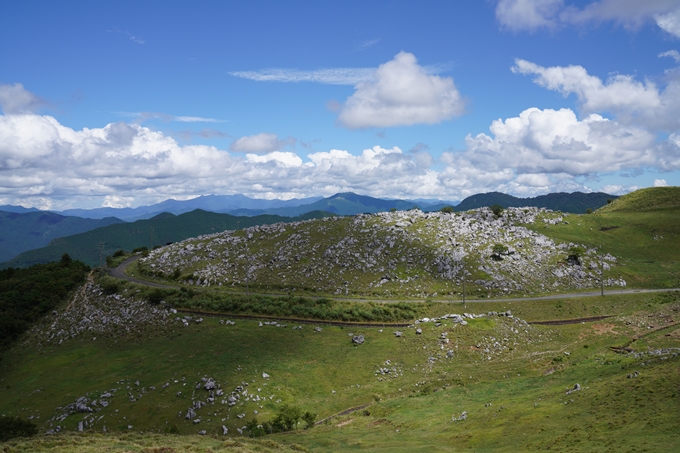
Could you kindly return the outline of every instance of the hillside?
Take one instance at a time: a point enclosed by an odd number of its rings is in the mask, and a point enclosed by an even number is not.
[[[491,192],[489,193],[479,194],[468,197],[455,207],[455,211],[465,211],[482,207],[495,205],[499,205],[505,208],[512,207],[535,207],[544,208],[567,213],[583,214],[589,209],[594,210],[607,204],[609,200],[615,200],[617,196],[599,192],[597,193],[584,193],[580,192],[566,193],[555,193],[527,198],[519,198],[506,194],[498,192]]]
[[[111,217],[100,219],[86,219],[78,217],[68,217],[45,211],[36,211],[20,213],[8,212],[0,210],[0,262],[7,261],[25,251],[43,247],[49,244],[53,239],[78,234],[101,227],[124,222],[119,219]]]
[[[151,248],[195,236],[263,224],[292,221],[327,216],[327,213],[313,212],[298,218],[291,218],[268,215],[252,217],[238,217],[226,214],[219,214],[198,210],[176,216],[168,213],[158,215],[150,219],[127,223],[121,223],[99,228],[75,235],[55,239],[48,246],[25,252],[11,260],[0,264],[0,268],[13,267],[24,267],[57,260],[66,252],[73,258],[92,266],[99,265],[100,255],[100,243],[103,243],[102,254],[104,258],[120,249],[129,250],[145,246]]]
[[[185,240],[154,251],[137,263],[142,274],[168,279],[172,276],[187,284],[243,288],[247,283],[263,291],[305,291],[313,293],[412,298],[437,297],[459,298],[464,275],[470,291],[477,295],[525,294],[596,287],[599,283],[599,266],[611,268],[606,285],[626,286],[617,274],[616,258],[585,247],[581,265],[570,265],[567,261],[570,248],[576,244],[558,243],[527,228],[528,224],[553,225],[562,222],[562,214],[534,208],[510,208],[497,217],[487,208],[464,213],[425,213],[415,210],[332,218],[245,228],[241,231],[229,231]]]
[[[331,326],[319,323],[299,324],[272,318],[256,320],[174,313],[168,306],[150,304],[138,297],[140,288],[125,282],[116,293],[107,294],[107,288],[91,281],[74,298],[47,315],[0,363],[0,413],[32,420],[46,437],[2,443],[4,451],[141,451],[156,452],[214,450],[275,451],[279,442],[297,451],[334,452],[492,451],[507,452],[543,450],[584,452],[633,451],[675,451],[679,446],[677,373],[680,362],[680,293],[508,303],[444,304],[415,304],[425,313],[406,327]],[[316,414],[317,426],[290,433],[268,433],[274,419],[286,404]],[[605,320],[550,326],[530,323],[536,321],[609,315]],[[365,342],[356,345],[351,339],[361,336]],[[264,435],[254,442],[244,438]]]
[[[680,187],[657,187],[651,188],[641,189],[623,196],[619,198],[610,204],[606,205],[599,209],[598,213],[629,212],[640,212],[680,210]]]

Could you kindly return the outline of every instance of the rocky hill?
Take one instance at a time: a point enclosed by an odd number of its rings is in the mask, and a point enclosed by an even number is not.
[[[601,269],[607,270],[607,285],[626,285],[611,269],[618,259],[571,243],[558,243],[525,227],[530,224],[553,225],[564,222],[562,213],[536,208],[508,208],[497,217],[488,207],[462,213],[424,212],[417,210],[358,215],[353,217],[335,217],[283,224],[263,225],[202,236],[157,249],[139,261],[139,271],[144,274],[194,285],[258,289],[262,291],[305,292],[353,296],[410,298],[422,297],[459,298],[465,278],[468,294],[478,297],[508,294],[530,294],[598,287]]]

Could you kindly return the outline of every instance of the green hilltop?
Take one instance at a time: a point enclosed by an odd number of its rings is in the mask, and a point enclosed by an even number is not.
[[[610,204],[606,205],[599,209],[599,213],[624,212],[638,212],[661,211],[677,211],[680,207],[680,187],[672,186],[674,187],[661,187],[641,189],[623,196],[614,201]]]

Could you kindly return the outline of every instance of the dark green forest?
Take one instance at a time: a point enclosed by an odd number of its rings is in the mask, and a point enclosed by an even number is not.
[[[65,253],[60,261],[36,265],[24,269],[8,268],[0,271],[0,350],[5,349],[43,315],[52,310],[76,288],[85,281],[90,268],[82,262],[72,259]]]

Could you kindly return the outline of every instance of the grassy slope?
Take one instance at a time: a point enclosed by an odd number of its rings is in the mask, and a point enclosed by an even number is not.
[[[64,252],[72,257],[93,266],[99,264],[99,243],[104,242],[103,255],[105,257],[120,249],[131,250],[138,247],[154,245],[163,245],[169,242],[175,242],[191,237],[233,229],[245,228],[249,226],[302,220],[327,216],[327,213],[312,212],[298,218],[281,217],[272,215],[263,215],[252,217],[238,217],[227,214],[218,214],[200,210],[190,212],[176,216],[165,213],[150,219],[98,228],[84,233],[56,239],[46,247],[22,253],[13,260],[0,264],[5,267],[23,267],[58,260]]]
[[[238,321],[228,328],[211,318],[165,337],[136,335],[115,341],[94,341],[88,336],[50,347],[20,346],[3,358],[0,374],[0,414],[34,416],[44,431],[57,406],[63,406],[88,393],[92,396],[116,386],[123,388],[99,414],[105,417],[93,427],[97,433],[104,424],[112,432],[126,432],[128,423],[137,431],[162,433],[166,427],[176,423],[181,434],[195,434],[200,428],[217,435],[223,422],[232,432],[259,411],[258,420],[269,420],[281,403],[293,403],[322,417],[368,402],[370,415],[355,413],[309,431],[269,437],[277,442],[302,444],[315,451],[449,451],[454,447],[463,451],[522,451],[552,447],[560,451],[619,451],[622,446],[661,451],[666,445],[680,448],[677,376],[680,371],[680,358],[664,360],[621,356],[609,350],[609,345],[625,344],[631,335],[647,332],[645,322],[659,326],[671,319],[679,322],[680,294],[668,295],[641,295],[542,302],[431,305],[431,314],[512,309],[514,315],[528,319],[570,318],[603,314],[620,315],[599,324],[520,328],[517,335],[507,329],[516,325],[507,318],[478,319],[465,326],[424,324],[422,337],[405,328],[405,338],[394,338],[391,329],[326,327],[317,334],[309,325],[300,330],[257,326],[255,321]],[[261,395],[275,395],[271,401],[235,406],[231,411],[219,404],[198,411],[204,421],[197,426],[177,415],[191,404],[194,383],[202,376],[214,377],[228,390],[242,382],[250,382],[249,389],[262,388]],[[635,343],[634,348],[680,346],[680,331],[664,336],[672,328]],[[404,374],[382,381],[373,373],[388,360]],[[157,386],[136,402],[128,401],[125,387],[129,385],[136,395],[140,389],[133,384],[138,378],[142,387]],[[444,359],[437,338],[446,330],[456,358]],[[487,357],[483,349],[507,337],[512,348]],[[365,334],[366,342],[358,348],[350,344],[348,333]],[[76,414],[59,423],[71,432],[82,415]],[[451,422],[451,417],[465,411],[470,415],[465,422]],[[578,382],[585,390],[567,396],[564,392]],[[625,376],[637,369],[642,375],[632,381]],[[165,445],[149,436],[148,445]],[[272,376],[268,381],[261,378],[263,370]],[[248,415],[241,421],[234,416],[242,412]],[[163,382],[172,382],[168,389],[160,389]],[[430,365],[428,357],[438,358]]]
[[[623,259],[617,267],[617,276],[619,272],[632,287],[663,288],[680,287],[680,200],[680,188],[675,187],[643,189],[624,196],[590,215],[568,215],[563,219],[569,223],[552,226],[533,225],[528,227],[557,241],[581,243],[593,246],[599,246],[604,251]]]

